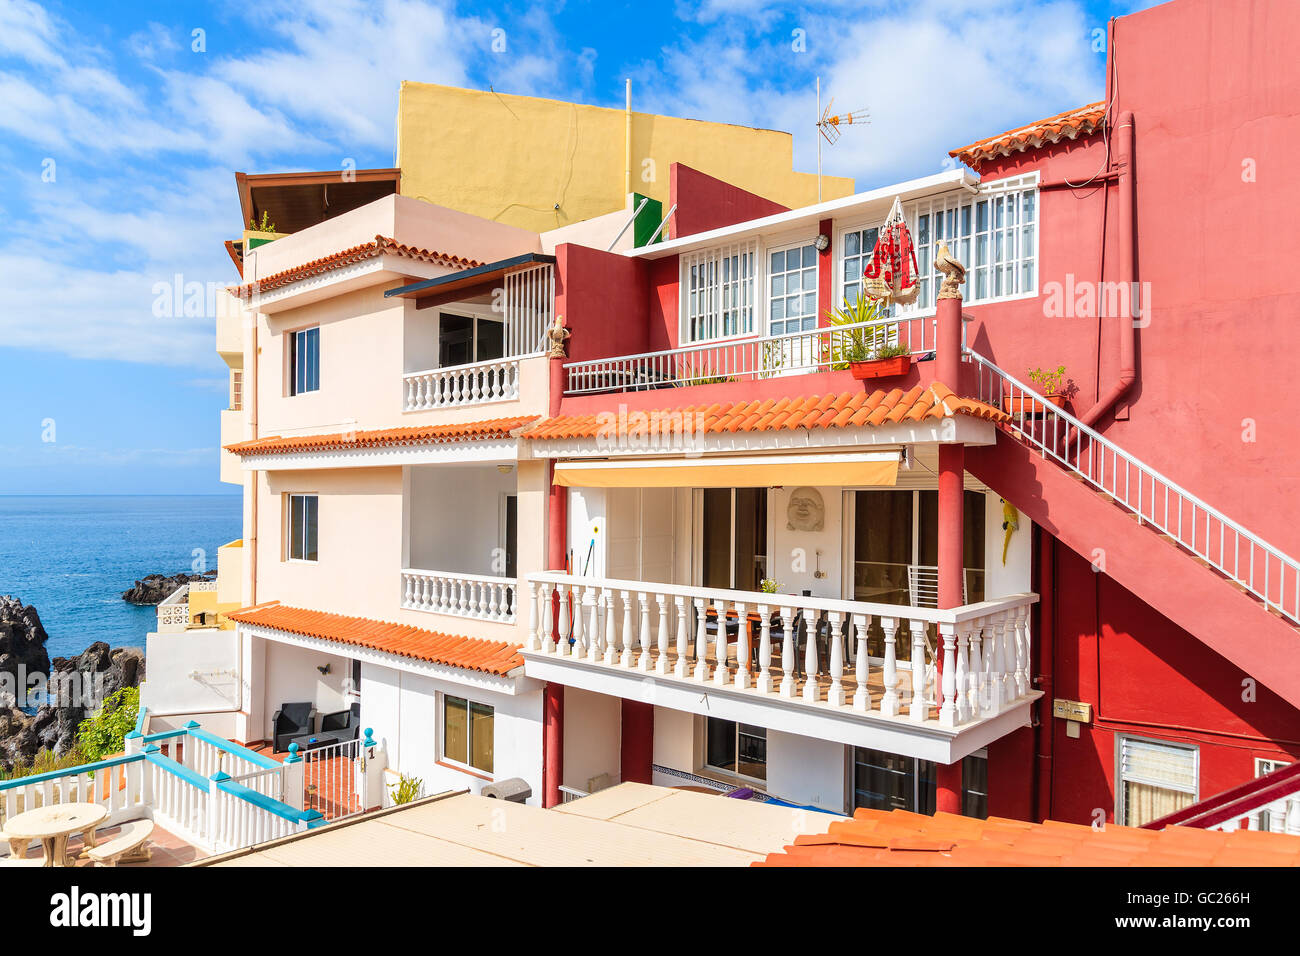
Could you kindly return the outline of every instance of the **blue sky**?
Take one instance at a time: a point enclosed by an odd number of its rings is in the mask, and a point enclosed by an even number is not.
[[[0,493],[238,493],[217,480],[218,416],[226,401],[225,367],[214,352],[213,317],[156,315],[154,286],[160,282],[230,283],[238,279],[221,245],[241,228],[233,173],[391,165],[398,82],[410,79],[621,106],[625,76],[633,79],[635,109],[793,131],[797,169],[815,169],[814,79],[818,74],[840,108],[869,108],[873,123],[826,154],[826,172],[855,177],[862,189],[939,170],[950,147],[1101,97],[1105,59],[1093,40],[1108,20],[1149,2],[973,0],[869,0],[795,5],[764,0],[459,4],[434,0],[262,0],[253,4],[0,1],[0,261]],[[506,49],[492,52],[493,30],[505,30]]]

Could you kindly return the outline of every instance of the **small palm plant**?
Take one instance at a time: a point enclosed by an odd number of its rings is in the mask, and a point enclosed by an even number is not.
[[[846,298],[841,306],[825,313],[832,327],[843,331],[832,331],[830,346],[830,367],[834,370],[844,370],[857,363],[911,354],[910,349],[899,341],[898,323],[881,323],[885,317],[880,301],[860,294],[856,301],[851,302]],[[868,323],[879,323],[866,328],[860,327]]]

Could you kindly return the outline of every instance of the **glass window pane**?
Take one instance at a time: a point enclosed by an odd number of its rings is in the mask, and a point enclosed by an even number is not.
[[[770,254],[770,264],[769,271],[775,273],[785,271],[784,256],[784,252],[774,252]]]
[[[740,724],[738,730],[737,753],[737,772],[743,775],[766,780],[766,732],[764,728],[746,724]]]
[[[300,496],[290,496],[289,546],[288,551],[289,557],[293,559],[301,559],[303,555],[303,529],[304,525],[303,512],[304,498]]]
[[[710,766],[734,772],[736,768],[736,726],[734,722],[711,718],[707,719],[706,763]]]
[[[816,262],[816,248],[812,245],[807,245],[802,248],[802,265],[806,268],[815,268]]]
[[[470,708],[471,729],[470,727],[471,753],[469,762],[471,766],[488,773],[493,772],[494,730],[493,708],[477,703],[471,703]]]
[[[444,742],[443,753],[446,758],[462,763],[467,763],[468,726],[467,703],[465,699],[447,696],[444,700]]]
[[[318,508],[318,496],[305,496],[304,503],[304,520],[305,534],[304,555],[306,560],[317,561],[317,530]]]
[[[844,240],[844,256],[855,256],[859,254],[861,249],[861,232],[850,232],[845,235]]]

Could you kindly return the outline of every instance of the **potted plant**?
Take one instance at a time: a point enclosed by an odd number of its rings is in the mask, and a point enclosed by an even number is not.
[[[1065,366],[1061,365],[1053,369],[1034,368],[1028,372],[1028,379],[1040,388],[1042,400],[1058,408],[1064,408],[1071,391],[1071,385],[1065,380],[1066,370]],[[1012,415],[1030,416],[1043,415],[1046,411],[1045,406],[1036,399],[1023,394],[1003,397],[1003,410]]]
[[[830,367],[835,370],[848,368],[857,380],[893,377],[905,374],[911,367],[911,349],[899,340],[898,323],[881,323],[869,328],[861,328],[866,323],[877,323],[882,318],[879,301],[860,295],[855,303],[845,301],[842,307],[826,313],[830,324],[835,327],[850,327],[832,337]]]

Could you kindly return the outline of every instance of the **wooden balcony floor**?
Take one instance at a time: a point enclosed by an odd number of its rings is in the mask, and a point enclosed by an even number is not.
[[[883,665],[874,661],[868,671],[866,686],[871,696],[871,712],[878,713],[885,690],[883,680]],[[858,686],[853,667],[846,659],[842,680],[844,706],[851,708]],[[907,702],[910,697],[911,671],[900,668],[898,688],[901,703],[900,714],[906,717],[909,713]],[[818,703],[826,703],[832,682],[823,659],[821,665],[824,671],[815,677]],[[773,688],[771,695],[779,698],[784,672],[775,659],[769,670]],[[734,643],[729,646],[727,661],[727,686],[733,686],[737,670],[736,647]],[[795,697],[802,700],[806,682],[801,667],[795,667]],[[709,667],[710,683],[716,674],[716,645],[710,640],[709,651],[705,659]],[[670,648],[666,654],[668,674],[674,673],[678,655],[675,648]],[[650,650],[652,674],[656,672],[660,654],[657,647]],[[640,671],[642,653],[638,647],[634,652],[632,669]],[[688,675],[693,674],[695,663],[694,651],[687,654]],[[938,706],[928,707],[927,719],[938,719]],[[750,670],[750,690],[756,686],[757,669]],[[774,658],[779,656],[779,649],[774,648]]]

